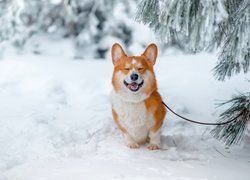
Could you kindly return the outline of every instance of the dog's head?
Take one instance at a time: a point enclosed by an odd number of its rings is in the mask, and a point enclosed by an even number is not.
[[[154,43],[149,45],[141,56],[127,56],[124,51],[120,45],[116,43],[112,47],[112,59],[114,66],[114,70],[113,74],[112,83],[116,92],[120,93],[125,97],[123,98],[131,99],[131,101],[138,99],[138,100],[148,96],[157,88],[156,84],[155,75],[153,69],[153,67],[156,61],[157,55],[157,47]]]

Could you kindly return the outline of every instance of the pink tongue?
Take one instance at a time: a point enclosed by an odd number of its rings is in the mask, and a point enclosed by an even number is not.
[[[131,84],[129,85],[132,90],[136,90],[138,88],[138,84],[134,83],[135,84]]]

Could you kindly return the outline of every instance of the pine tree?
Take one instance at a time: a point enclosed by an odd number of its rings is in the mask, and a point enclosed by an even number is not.
[[[7,43],[16,33],[16,27],[17,25],[15,19],[17,6],[14,5],[12,1],[13,0],[4,0],[0,1],[0,58],[1,56],[4,48]]]
[[[138,5],[136,20],[148,25],[153,29],[157,36],[167,43],[172,44],[178,44],[184,51],[195,53],[206,50],[210,51],[216,48],[220,50],[217,66],[214,67],[214,76],[219,80],[224,80],[242,71],[246,74],[249,70],[250,62],[250,0],[185,0],[142,0]],[[241,94],[237,94],[230,100],[220,105],[231,105],[229,109],[220,114],[220,122],[239,116],[233,123],[223,126],[218,126],[210,132],[217,138],[224,141],[228,145],[239,143],[244,136],[247,125],[250,121],[250,93]]]
[[[2,44],[9,42],[18,49],[22,50],[30,39],[34,41],[33,37],[41,35],[55,39],[68,38],[72,40],[75,47],[75,58],[86,58],[86,56],[104,58],[106,53],[108,52],[109,46],[105,42],[113,38],[122,42],[127,46],[131,43],[132,35],[132,26],[124,20],[117,20],[113,14],[116,6],[120,3],[126,8],[126,12],[120,12],[122,13],[133,14],[129,11],[131,3],[126,2],[121,2],[118,0],[61,0],[57,1],[51,0],[22,0],[22,7],[18,4],[16,0],[0,0],[0,44],[2,41]],[[39,41],[37,42],[33,42],[36,46],[33,52],[37,53],[41,53],[39,50]]]

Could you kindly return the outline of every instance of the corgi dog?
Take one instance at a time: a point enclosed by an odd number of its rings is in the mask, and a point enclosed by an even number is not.
[[[155,150],[160,148],[160,132],[166,113],[165,107],[162,103],[162,99],[157,90],[157,85],[153,67],[156,61],[158,51],[156,44],[150,44],[141,56],[127,56],[121,46],[116,42],[112,47],[111,54],[114,67],[112,80],[113,90],[111,94],[112,108],[113,119],[124,136],[128,147],[131,148],[138,148],[142,145],[148,142],[148,149]]]

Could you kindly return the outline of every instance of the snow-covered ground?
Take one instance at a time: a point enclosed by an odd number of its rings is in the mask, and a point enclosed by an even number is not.
[[[202,180],[220,180],[224,179],[231,180],[250,180],[250,141],[249,134],[244,140],[243,145],[228,149],[209,135],[210,128],[185,122],[168,113],[164,125],[162,139],[162,150],[150,151],[145,147],[133,150],[127,148],[123,139],[112,119],[109,98],[109,93],[111,89],[111,83],[112,65],[111,60],[75,60],[50,56],[21,55],[5,57],[0,63],[0,180],[76,180],[103,179],[107,180],[118,179],[135,179]],[[171,55],[158,58],[155,69],[157,75],[159,90],[167,104],[185,116],[203,121],[215,121],[221,109],[215,110],[215,104],[220,100],[228,100],[237,90],[245,92],[249,90],[249,83],[246,78],[250,79],[249,74],[236,76],[229,81],[219,82],[214,80],[211,70],[216,62],[216,56],[209,54],[202,54],[198,55]]]

